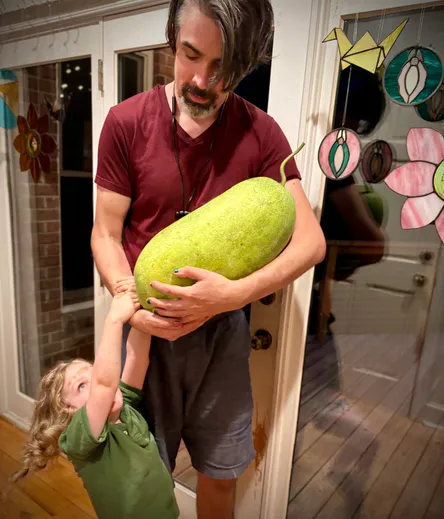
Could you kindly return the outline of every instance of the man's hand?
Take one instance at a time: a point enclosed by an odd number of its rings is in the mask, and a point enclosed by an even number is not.
[[[178,319],[164,318],[158,316],[147,310],[142,309],[137,311],[129,322],[131,326],[143,333],[148,334],[171,341],[177,340],[179,338],[192,332],[204,324],[211,316],[205,316],[199,319],[196,319],[183,325]]]
[[[201,319],[206,319],[210,316],[244,307],[243,296],[236,281],[232,281],[219,274],[193,267],[184,267],[175,272],[175,276],[196,280],[195,284],[186,288],[154,281],[150,284],[153,288],[164,294],[177,298],[173,300],[167,300],[149,297],[149,302],[155,309],[156,315],[180,320],[181,324],[186,325]]]

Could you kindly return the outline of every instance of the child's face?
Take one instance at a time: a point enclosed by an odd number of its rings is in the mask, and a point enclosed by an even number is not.
[[[77,409],[79,409],[85,405],[88,399],[90,390],[92,374],[92,365],[86,362],[77,362],[69,365],[66,370],[63,391],[63,400],[69,405]],[[116,393],[112,407],[109,415],[111,420],[114,421],[118,419],[121,411],[123,401],[120,389],[118,389]]]

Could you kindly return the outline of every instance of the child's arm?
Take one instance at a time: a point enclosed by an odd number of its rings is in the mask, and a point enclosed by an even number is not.
[[[121,377],[122,381],[130,386],[140,390],[142,389],[149,363],[149,355],[151,340],[151,336],[143,333],[134,328],[132,328],[128,336],[126,347],[126,358],[123,372]]]
[[[116,295],[113,300],[110,310],[106,319],[103,332],[93,366],[90,390],[86,406],[87,415],[92,435],[97,439],[101,434],[113,404],[120,380],[122,332],[123,324],[128,321],[140,306],[136,294],[128,293]]]
[[[138,389],[142,389],[149,363],[149,354],[151,342],[151,336],[132,328],[129,334],[126,346],[126,359],[124,369],[122,375],[122,381],[130,386]],[[132,292],[136,292],[135,282],[134,277],[126,277],[116,282],[115,289],[115,293]]]

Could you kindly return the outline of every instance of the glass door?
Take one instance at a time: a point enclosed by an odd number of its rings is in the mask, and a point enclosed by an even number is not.
[[[350,144],[356,135],[362,146],[358,169],[346,178],[331,174],[325,181],[325,195],[321,223],[329,245],[326,259],[315,271],[302,377],[302,383],[287,515],[287,519],[390,519],[398,518],[429,519],[442,517],[444,474],[444,409],[443,360],[444,334],[442,304],[444,293],[444,267],[442,250],[444,238],[444,201],[440,187],[444,157],[442,76],[430,92],[435,98],[407,106],[404,99],[415,96],[435,80],[424,57],[444,54],[444,6],[426,2],[412,7],[377,2],[364,7],[362,2],[345,1],[332,4],[324,46],[329,46],[322,82],[332,78],[330,88],[337,93],[331,126],[325,132],[345,127]],[[363,68],[365,59],[343,66],[351,54],[376,46],[408,19],[384,63],[374,72]],[[389,75],[398,61],[400,75],[403,63],[417,55],[418,75],[390,84]],[[323,139],[319,139],[319,168],[330,171],[322,160]],[[435,70],[443,70],[437,59]],[[403,95],[392,92],[398,88]]]
[[[2,401],[0,411],[16,423],[26,427],[31,415],[38,384],[42,374],[59,360],[80,357],[92,360],[94,356],[95,334],[95,272],[89,243],[93,219],[93,171],[96,159],[96,142],[101,115],[100,96],[98,85],[98,62],[101,50],[101,28],[97,25],[3,45],[1,50],[0,79],[0,178],[1,185],[0,230],[2,247],[1,296]]]

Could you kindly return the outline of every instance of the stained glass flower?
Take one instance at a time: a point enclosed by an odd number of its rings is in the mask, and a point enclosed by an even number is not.
[[[434,222],[440,238],[444,243],[444,136],[437,131],[429,128],[412,128],[409,132],[407,138],[407,149],[410,161],[392,171],[384,181],[396,193],[409,197],[403,206],[401,213],[401,225],[403,229],[421,228]]]
[[[21,171],[25,171],[30,170],[33,179],[36,183],[39,181],[42,169],[46,173],[50,173],[50,160],[49,155],[57,149],[56,141],[48,134],[49,128],[49,118],[47,112],[39,118],[34,106],[30,104],[28,110],[27,118],[19,115],[17,119],[17,125],[19,134],[14,141],[14,147],[20,155],[20,167]]]

